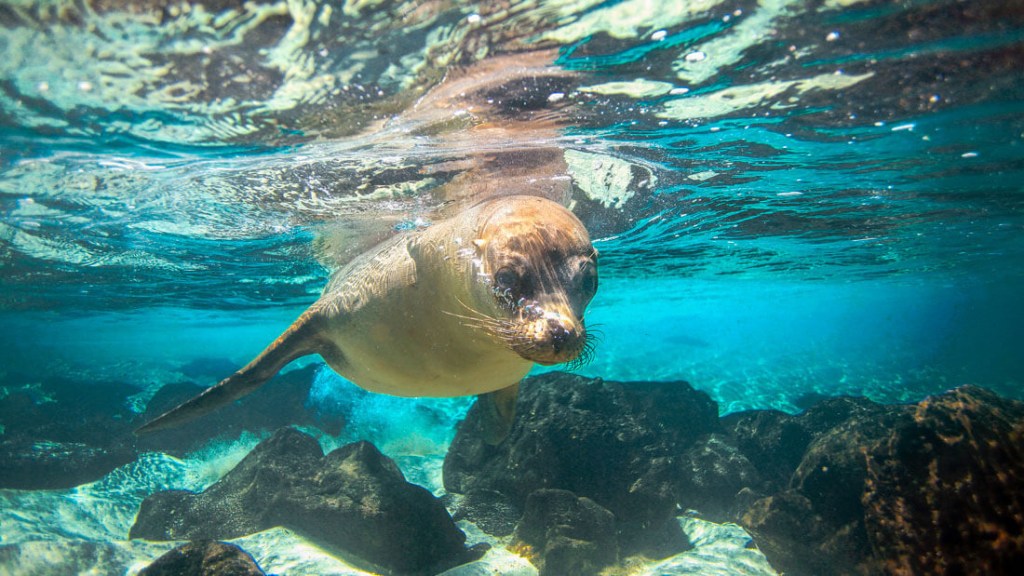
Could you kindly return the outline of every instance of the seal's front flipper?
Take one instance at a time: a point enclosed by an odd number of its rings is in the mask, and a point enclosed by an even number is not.
[[[320,351],[318,340],[315,336],[316,330],[311,326],[312,314],[308,310],[258,356],[243,368],[190,400],[149,422],[134,431],[136,435],[143,435],[181,425],[215,410],[254,391],[275,375],[287,364],[296,358]]]
[[[481,429],[484,441],[488,444],[493,446],[501,443],[507,436],[513,424],[519,383],[517,383],[509,387],[478,396],[478,402],[481,407]]]

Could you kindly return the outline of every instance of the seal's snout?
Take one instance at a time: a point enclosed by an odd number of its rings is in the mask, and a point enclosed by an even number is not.
[[[583,323],[566,315],[549,312],[527,324],[528,329],[522,338],[518,339],[516,350],[523,357],[543,365],[550,365],[571,362],[577,358],[585,348],[586,340],[586,333]]]

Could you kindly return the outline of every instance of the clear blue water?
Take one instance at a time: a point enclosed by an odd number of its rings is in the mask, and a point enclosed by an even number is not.
[[[292,6],[255,2],[236,9],[210,1],[205,9],[21,0],[0,6],[0,357],[0,385],[16,388],[57,373],[88,383],[103,379],[136,382],[143,394],[182,377],[182,367],[199,358],[245,363],[317,297],[329,273],[314,246],[330,222],[342,221],[354,251],[371,235],[430,219],[440,204],[433,192],[473,153],[552,148],[566,153],[578,197],[605,191],[615,198],[583,214],[601,252],[601,289],[587,316],[604,334],[593,361],[579,372],[619,380],[684,380],[712,395],[724,412],[771,407],[794,412],[823,395],[856,394],[887,402],[912,401],[968,382],[1024,398],[1024,10],[1019,2],[875,1],[593,2],[510,3],[509,10],[460,3],[369,3],[347,9],[318,2]],[[549,49],[547,63],[576,75],[575,88],[560,101],[560,127],[538,137],[482,142],[460,140],[469,128],[414,134],[403,113],[460,66],[508,52]],[[388,431],[397,457],[423,446],[399,441],[415,434],[443,447],[451,428],[433,421]],[[393,400],[367,400],[354,436],[386,428]],[[455,419],[467,401],[431,401]],[[312,403],[352,392],[336,381]]]

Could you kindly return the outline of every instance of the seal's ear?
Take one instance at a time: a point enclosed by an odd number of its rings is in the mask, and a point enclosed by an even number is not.
[[[513,424],[518,393],[519,382],[506,388],[478,396],[478,400],[481,410],[481,431],[484,441],[491,446],[500,444],[508,435]]]

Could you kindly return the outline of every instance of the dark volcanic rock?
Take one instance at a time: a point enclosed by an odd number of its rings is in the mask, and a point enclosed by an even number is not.
[[[1014,573],[1024,570],[1024,404],[973,387],[966,387],[911,405],[882,406],[863,399],[832,399],[821,403],[799,417],[773,418],[790,429],[789,438],[810,438],[789,481],[789,488],[754,502],[740,518],[772,563],[791,574],[935,574]],[[778,449],[762,439],[753,452],[763,455]],[[746,416],[732,420],[741,435],[753,418]],[[781,439],[784,434],[768,433],[765,438]],[[765,427],[766,431],[783,429],[775,425]],[[762,462],[756,454],[750,460]],[[737,444],[750,447],[750,441]]]
[[[728,432],[737,448],[741,451],[757,470],[762,480],[768,483],[767,489],[772,492],[782,490],[788,487],[790,478],[802,459],[803,454],[811,440],[811,435],[800,418],[773,410],[754,410],[727,415],[721,419],[722,428]]]
[[[230,472],[203,493],[163,492],[151,495],[143,503],[129,537],[156,540],[191,539],[231,539],[277,526],[290,528],[328,547],[357,557],[373,566],[404,574],[430,574],[472,559],[473,553],[464,548],[465,536],[456,526],[439,500],[421,487],[407,483],[397,466],[368,442],[351,443],[324,456],[314,438],[287,427],[259,445]]]
[[[203,388],[187,382],[167,384],[151,400],[144,416],[130,410],[131,398],[141,389],[126,383],[95,381],[85,382],[64,378],[50,378],[37,382],[27,376],[9,376],[7,380],[25,384],[4,386],[0,391],[0,423],[3,427],[0,444],[0,488],[35,489],[68,488],[99,479],[116,468],[134,460],[140,451],[161,451],[179,456],[199,448],[212,438],[225,435],[238,436],[243,430],[269,431],[291,424],[316,426],[330,433],[339,433],[343,424],[341,416],[321,416],[305,406],[317,367],[311,366],[281,375],[246,398],[184,427],[137,438],[132,433],[134,428],[201,392]],[[222,368],[221,364],[211,364],[210,370]]]
[[[614,515],[588,498],[581,498],[568,491],[562,490],[542,489],[534,492],[527,498],[524,515],[515,532],[514,539],[516,548],[524,549],[539,569],[541,576],[586,576],[599,573],[601,569],[618,562],[618,550]]]
[[[528,495],[541,488],[560,488],[591,499],[612,512],[627,535],[650,527],[658,531],[677,513],[679,468],[677,458],[700,437],[711,432],[717,424],[717,404],[684,382],[644,383],[615,383],[563,373],[551,373],[527,379],[521,384],[515,422],[506,440],[497,446],[488,446],[479,430],[480,422],[476,404],[461,424],[444,463],[444,482],[448,491],[462,494],[488,489],[508,496],[517,508],[523,509]]]
[[[868,454],[866,479],[862,498],[868,535],[887,572],[907,574],[1024,574],[1024,403],[1007,400],[979,387],[965,387],[914,405]]]
[[[553,487],[589,498],[615,515],[621,550],[663,553],[678,547],[671,534],[657,532],[680,507],[717,519],[733,519],[748,529],[774,566],[790,574],[931,574],[1024,573],[1024,403],[1003,399],[977,387],[966,387],[911,405],[882,405],[863,398],[829,398],[796,416],[774,411],[750,411],[717,419],[714,402],[683,383],[614,383],[553,372],[523,382],[517,407],[517,418],[507,439],[495,447],[482,442],[476,406],[461,424],[444,465],[445,486],[452,493],[483,494],[523,511],[532,492]],[[486,503],[461,507],[458,513],[481,523],[489,521]],[[652,547],[658,537],[669,543]]]
[[[814,512],[811,502],[797,491],[785,491],[754,501],[739,520],[741,525],[753,534],[758,547],[766,556],[775,568],[782,570],[786,574],[810,575],[817,574],[847,573],[851,568],[851,561],[847,558],[838,566],[833,566],[831,557],[816,550],[816,543],[823,542],[833,533],[820,516]]]
[[[825,400],[796,416],[772,410],[756,410],[731,414],[722,418],[721,424],[736,446],[754,466],[763,480],[767,482],[767,489],[774,492],[788,488],[791,477],[803,460],[804,455],[812,441],[850,420],[869,421],[885,413],[887,408],[864,398],[838,397]]]
[[[127,399],[140,390],[127,384],[112,382],[82,382],[61,378],[50,378],[37,383],[23,377],[13,377],[9,380],[27,382],[19,386],[7,385],[0,392],[0,424],[4,425],[0,442],[0,488],[51,489],[66,488],[97,480],[115,468],[131,461],[137,456],[131,440],[130,412]]]
[[[270,431],[291,425],[304,425],[315,426],[331,434],[338,434],[342,427],[342,418],[338,416],[321,416],[305,406],[319,366],[311,365],[278,375],[265,385],[240,400],[178,428],[160,431],[140,437],[137,441],[140,450],[160,451],[179,456],[200,447],[214,437],[234,437],[245,431]],[[145,413],[137,418],[135,427],[151,420],[202,392],[204,388],[187,383],[173,383],[160,389],[149,402]],[[223,376],[230,374],[230,369]]]
[[[512,534],[522,514],[521,509],[515,505],[507,495],[491,490],[474,490],[456,499],[452,499],[452,495],[447,495],[449,509],[453,509],[453,519],[457,521],[470,518],[481,530],[488,534],[500,537],[508,536]]]
[[[759,473],[743,453],[736,447],[731,438],[715,433],[703,438],[683,453],[680,459],[679,483],[682,500],[690,507],[697,509],[702,517],[718,521],[729,521],[736,511],[732,504],[743,489],[763,489]]]
[[[139,572],[139,576],[261,576],[265,574],[250,555],[240,548],[232,544],[206,540],[189,543],[178,547],[161,556],[148,566]]]
[[[216,382],[231,374],[240,367],[226,358],[208,357],[193,359],[180,366],[179,371],[184,375],[190,379],[200,381],[206,381],[211,380]]]
[[[133,461],[136,457],[135,450],[123,444],[113,442],[104,448],[77,442],[33,441],[22,437],[0,440],[0,487],[20,489],[58,489],[71,487],[97,480],[118,467]]]

